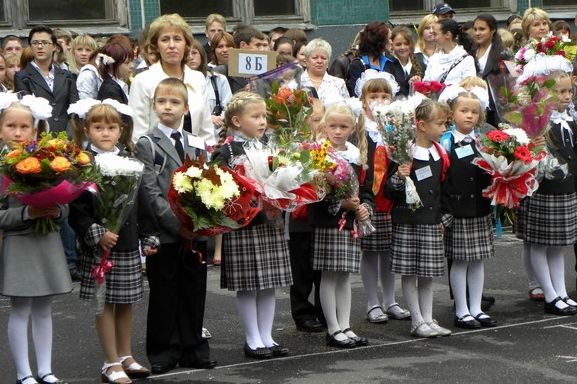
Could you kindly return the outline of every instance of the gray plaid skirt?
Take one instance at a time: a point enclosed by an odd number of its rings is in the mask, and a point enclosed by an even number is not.
[[[143,295],[143,287],[142,268],[139,250],[132,251],[115,251],[110,253],[109,259],[113,265],[111,271],[106,274],[106,288],[105,303],[114,304],[132,304],[142,299]],[[97,264],[93,252],[97,252],[99,247],[81,251],[80,265],[81,275],[80,298],[84,300],[89,300],[93,299],[95,289],[94,279],[91,275],[92,268]]]
[[[373,216],[372,221],[371,221],[376,230],[374,233],[361,239],[361,247],[363,251],[382,252],[386,252],[390,251],[392,236],[392,230],[391,217],[389,213],[376,212]]]
[[[338,231],[338,228],[328,227],[315,227],[313,235],[313,253],[312,266],[313,270],[358,273],[360,268],[361,243],[359,239],[354,239],[349,230]]]
[[[548,195],[537,193],[534,194],[526,201],[524,215],[524,240],[529,243],[552,246],[562,246],[571,245],[575,243],[577,239],[577,193],[553,195]]]
[[[492,220],[492,215],[472,218],[455,218],[451,226],[446,230],[444,238],[445,252],[446,257],[450,259],[464,261],[472,261],[486,259],[494,256],[494,246]]]
[[[424,224],[417,225],[405,224],[392,224],[391,271],[394,273],[404,275],[413,275],[421,277],[438,277],[444,275],[444,256],[442,230],[439,224],[426,225]]]
[[[261,224],[245,228],[237,229],[223,235],[223,262],[221,268],[221,287],[233,291],[250,291],[288,286],[292,285],[292,275],[287,241],[284,236],[284,230],[280,228],[274,228],[266,224]]]

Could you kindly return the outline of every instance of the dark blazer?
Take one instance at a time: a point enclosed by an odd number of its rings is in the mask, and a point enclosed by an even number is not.
[[[551,127],[547,134],[550,141],[547,146],[548,151],[554,155],[558,159],[560,164],[566,164],[568,168],[568,175],[556,174],[554,179],[549,179],[545,178],[539,183],[539,187],[537,193],[554,195],[555,194],[568,194],[576,191],[577,159],[577,124],[570,122],[569,125],[573,132],[573,145],[571,145],[571,141],[569,133],[562,134],[562,129],[560,124],[551,124]]]
[[[123,104],[128,104],[128,99],[121,87],[113,78],[109,76],[105,76],[101,85],[98,92],[97,99],[100,100],[109,99],[113,99]]]
[[[172,174],[182,163],[174,146],[168,137],[160,130],[160,129],[156,128],[148,135],[150,140],[144,137],[139,138],[136,144],[136,157],[145,164],[145,168],[141,183],[145,188],[148,199],[160,227],[160,243],[180,243],[180,238],[177,233],[181,227],[181,223],[177,217],[173,212],[167,199],[167,195],[172,179]],[[187,137],[183,137],[183,145],[185,153],[190,159],[195,159],[201,154],[206,155],[196,148],[189,145]],[[154,148],[150,146],[153,144]]]
[[[206,54],[207,62],[208,63],[210,63],[212,59],[211,47],[207,41],[203,46],[204,49]]]
[[[14,82],[15,86],[15,91],[40,97],[47,99],[53,108],[52,113],[52,118],[48,119],[49,126],[51,131],[55,132],[68,131],[69,135],[72,132],[68,128],[69,117],[67,111],[69,105],[78,101],[79,99],[75,78],[70,72],[54,66],[54,91],[51,91],[42,75],[29,63],[25,68],[15,74]]]

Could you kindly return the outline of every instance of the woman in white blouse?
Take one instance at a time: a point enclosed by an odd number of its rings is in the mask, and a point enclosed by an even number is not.
[[[188,101],[191,133],[200,137],[209,145],[216,144],[211,116],[208,105],[208,96],[206,79],[200,72],[192,70],[186,65],[193,40],[191,28],[181,17],[175,14],[161,16],[151,23],[147,38],[147,45],[151,53],[156,55],[159,61],[150,66],[149,69],[136,75],[132,84],[129,99],[129,104],[134,112],[133,121],[134,125],[133,136],[133,141],[151,132],[158,125],[158,119],[153,109],[153,97],[155,89],[159,82],[166,78],[171,77],[181,79],[185,84],[188,90]],[[187,128],[188,123],[182,127]]]
[[[467,36],[462,31],[457,22],[451,19],[444,19],[435,24],[438,52],[430,57],[424,77],[424,81],[438,81],[448,85],[459,84],[465,77],[476,76],[477,72],[474,58],[463,46],[470,46]]]
[[[349,98],[349,93],[343,79],[328,74],[327,70],[330,59],[332,53],[332,49],[329,43],[322,39],[318,38],[310,41],[304,49],[304,54],[306,62],[306,70],[301,76],[301,86],[306,87],[314,87],[321,101],[325,106],[337,102],[343,102]]]

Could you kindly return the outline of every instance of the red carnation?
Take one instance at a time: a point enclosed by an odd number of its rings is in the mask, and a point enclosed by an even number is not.
[[[531,151],[529,150],[527,146],[520,146],[515,149],[514,154],[515,158],[516,158],[526,163],[527,163],[531,162],[533,158],[532,155]]]
[[[563,57],[566,57],[566,52],[563,50],[559,50],[557,53],[557,55],[559,55]]]
[[[550,49],[552,49],[555,45],[556,42],[552,39],[549,40],[544,43],[545,48],[549,50]]]
[[[539,52],[544,52],[543,49],[543,45],[540,41],[538,44],[537,42],[536,49]]]
[[[418,92],[426,96],[428,96],[431,90],[429,86],[426,82],[414,82],[413,85],[415,92]]]
[[[487,133],[487,137],[492,141],[498,143],[503,142],[509,139],[510,136],[506,133],[502,131],[498,130],[492,130]]]
[[[431,92],[438,93],[442,91],[445,87],[446,86],[442,83],[435,81],[431,81],[429,84],[429,90],[430,88]]]

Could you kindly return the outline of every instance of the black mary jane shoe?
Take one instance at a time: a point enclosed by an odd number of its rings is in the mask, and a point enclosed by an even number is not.
[[[65,380],[58,379],[54,382],[49,382],[44,380],[45,378],[49,376],[53,376],[56,377],[53,373],[49,373],[47,374],[46,374],[41,377],[37,377],[36,379],[38,383],[39,384],[52,384],[50,383],[57,384],[68,384],[68,382],[63,381]]]
[[[166,373],[176,368],[176,363],[170,362],[156,362],[151,364],[151,373],[157,375]]]
[[[216,367],[217,366],[217,362],[216,360],[204,359],[197,359],[199,360],[189,361],[180,361],[178,365],[182,368],[204,369],[212,369]]]
[[[455,316],[454,323],[455,326],[462,329],[478,329],[482,326],[481,325],[479,321],[469,314],[459,317]],[[469,320],[464,320],[468,317],[472,318]]]
[[[23,384],[30,379],[32,379],[35,383],[37,382],[32,375],[30,375],[25,377],[24,377],[20,379],[17,379],[16,384]]]
[[[289,349],[280,345],[275,345],[271,347],[268,347],[268,349],[272,351],[273,357],[280,357],[287,356],[289,353]]]
[[[347,336],[350,339],[354,341],[356,347],[357,346],[367,346],[368,344],[369,343],[367,338],[358,336],[352,337]],[[342,331],[342,332],[346,335],[347,332],[353,332],[352,329],[348,328]]]
[[[569,300],[573,300],[568,296],[563,298],[562,297],[563,302],[564,302],[571,307],[577,307],[576,305],[573,305],[568,302]]]
[[[569,305],[565,308],[561,309],[556,306],[555,304],[560,301],[562,301],[562,298],[558,297],[552,301],[544,304],[544,309],[545,313],[554,314],[554,315],[563,316],[571,316],[577,314],[577,307],[569,306]]]
[[[347,339],[341,341],[336,339],[335,336],[343,332],[339,330],[331,335],[327,333],[326,338],[326,342],[327,346],[330,346],[340,348],[353,348],[357,346],[357,344],[351,339],[347,337]]]
[[[248,357],[254,358],[257,359],[269,359],[273,357],[273,352],[268,348],[263,347],[254,349],[251,349],[246,342],[245,342],[243,350],[244,350],[244,354]]]
[[[497,321],[493,319],[485,313],[481,312],[477,316],[473,317],[479,322],[482,327],[494,327],[497,325]],[[486,317],[481,317],[481,316],[485,316]]]

